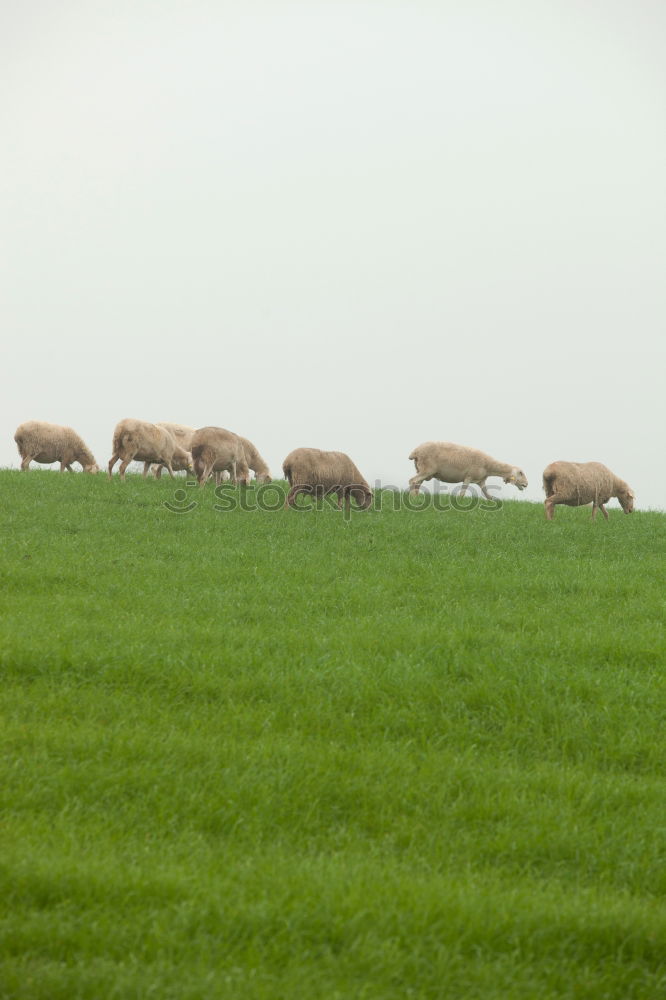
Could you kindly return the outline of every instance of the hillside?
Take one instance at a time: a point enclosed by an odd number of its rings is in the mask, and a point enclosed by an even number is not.
[[[400,1000],[411,998],[651,998],[666,990],[664,664],[666,514],[610,510],[610,520],[591,522],[589,509],[557,508],[554,522],[546,523],[541,505],[506,500],[499,510],[393,510],[393,497],[369,512],[214,509],[215,494],[173,483],[0,470],[2,733],[0,863],[0,998],[43,1000],[110,997]]]

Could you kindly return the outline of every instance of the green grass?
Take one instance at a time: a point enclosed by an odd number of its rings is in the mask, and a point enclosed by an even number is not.
[[[1,578],[0,997],[39,1000],[118,998],[278,1000],[501,998],[650,998],[666,995],[666,775],[664,604],[665,515],[641,512],[591,523],[589,509],[560,508],[549,525],[540,506],[509,501],[497,512],[374,510],[344,518],[334,510],[216,513],[212,488],[185,491],[200,504],[191,514],[173,515],[162,504],[175,496],[172,483],[3,470]]]

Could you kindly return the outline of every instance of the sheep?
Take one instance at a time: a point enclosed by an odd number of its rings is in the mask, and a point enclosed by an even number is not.
[[[189,468],[191,464],[191,455],[177,444],[172,434],[164,428],[152,423],[131,418],[127,418],[120,421],[116,426],[113,437],[113,453],[108,465],[108,474],[111,479],[114,466],[118,460],[122,460],[119,470],[121,480],[125,480],[125,473],[128,465],[133,460],[145,463],[143,473],[145,479],[149,463],[158,463],[167,468],[171,477],[174,477],[173,460],[181,467]]]
[[[553,520],[555,505],[581,506],[592,503],[592,520],[596,517],[597,508],[601,509],[605,519],[609,520],[605,505],[611,497],[617,497],[625,514],[633,512],[635,496],[629,485],[600,462],[590,462],[582,463],[566,461],[557,461],[550,464],[543,472],[543,486],[546,494],[545,511],[547,520]]]
[[[360,508],[366,509],[370,506],[373,494],[366,481],[348,455],[335,451],[324,451],[312,448],[298,448],[291,452],[283,461],[283,472],[290,485],[290,490],[286,498],[285,507],[295,507],[295,498],[300,492],[322,497],[332,493],[337,493],[337,505],[340,509],[344,501],[348,510],[351,496]]]
[[[26,471],[33,460],[41,464],[48,464],[59,461],[61,472],[65,470],[72,471],[71,462],[78,462],[84,471],[90,473],[97,473],[99,468],[92,454],[76,431],[71,427],[57,425],[42,421],[33,420],[21,424],[16,430],[14,437],[21,459],[21,469]]]
[[[269,468],[253,443],[243,436],[238,435],[244,450],[246,460],[250,470],[254,471],[255,475],[255,479],[257,483],[267,483],[271,482],[271,476]]]
[[[267,483],[271,482],[271,476],[269,468],[253,443],[243,436],[237,435],[242,445],[246,461],[250,471],[254,471],[255,475],[255,482],[260,483]],[[229,472],[219,470],[214,473],[216,485],[219,485],[222,480],[229,478]]]
[[[520,468],[496,460],[485,453],[476,449],[448,442],[426,442],[414,449],[408,458],[414,461],[417,475],[409,480],[410,494],[417,495],[423,482],[434,478],[446,483],[463,483],[459,494],[463,496],[471,482],[478,485],[485,498],[492,499],[486,488],[486,479],[490,476],[501,476],[505,483],[512,483],[521,491],[528,485],[527,477]]]
[[[202,488],[212,473],[229,472],[231,481],[234,485],[238,482],[247,485],[249,481],[249,470],[240,438],[234,432],[218,427],[211,426],[197,429],[192,438],[191,446],[194,472]]]
[[[170,432],[179,446],[189,453],[191,449],[191,440],[195,430],[194,428],[180,424],[168,422],[157,422],[157,426],[165,429]],[[174,471],[189,471],[189,465],[181,461],[175,455],[172,461],[172,467]],[[153,475],[159,479],[164,468],[164,464],[154,464],[152,468]],[[145,476],[151,463],[144,463],[144,476]]]

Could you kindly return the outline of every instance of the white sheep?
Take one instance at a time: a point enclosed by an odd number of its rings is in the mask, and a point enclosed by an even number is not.
[[[220,427],[211,426],[197,429],[192,438],[191,446],[194,472],[202,488],[212,473],[229,472],[231,481],[234,485],[238,482],[247,485],[249,481],[249,470],[240,438],[233,432]]]
[[[271,482],[271,474],[268,466],[258,451],[255,445],[245,437],[238,435],[244,450],[246,460],[249,467],[255,474],[255,479],[257,483],[267,483]]]
[[[195,429],[186,425],[169,422],[157,422],[157,426],[161,427],[170,432],[179,446],[187,453],[191,453],[191,440],[194,433]],[[190,466],[174,456],[172,463],[172,467],[174,471],[188,471]],[[164,464],[153,464],[152,469],[153,475],[159,479],[164,468]],[[151,463],[144,463],[144,476],[145,476]]]
[[[344,500],[346,507],[350,507],[350,498],[353,498],[359,507],[366,509],[370,506],[373,494],[364,478],[349,456],[344,453],[335,451],[324,451],[312,448],[298,448],[291,452],[283,461],[283,472],[291,487],[284,506],[295,506],[296,496],[300,493],[321,497],[336,492],[338,508],[341,508]]]
[[[78,462],[86,473],[97,473],[99,468],[92,454],[81,438],[73,428],[34,420],[23,423],[17,428],[14,437],[21,459],[21,469],[25,471],[33,460],[41,464],[49,464],[60,461],[60,471],[72,471],[71,462]]]
[[[248,468],[255,473],[255,482],[260,484],[271,482],[271,476],[269,468],[253,443],[241,435],[237,435],[242,444]],[[225,471],[215,471],[215,483],[219,485],[221,481],[229,478],[229,473]]]
[[[519,490],[523,490],[529,483],[521,468],[496,460],[480,450],[448,442],[426,442],[414,449],[408,458],[414,461],[417,475],[409,480],[410,492],[417,495],[421,484],[434,478],[445,483],[462,483],[460,495],[464,495],[468,486],[473,483],[479,486],[486,499],[493,499],[486,490],[486,479],[490,476],[501,476],[505,483],[513,483]]]
[[[597,508],[601,509],[605,519],[608,520],[608,513],[604,505],[614,496],[618,499],[623,510],[627,514],[633,512],[635,496],[628,484],[617,476],[603,464],[596,462],[581,463],[566,461],[557,461],[550,464],[543,472],[543,486],[546,494],[545,507],[546,518],[552,521],[554,514],[554,506],[561,503],[570,506],[580,506],[592,503],[592,520],[596,515]]]
[[[191,464],[191,455],[177,444],[172,434],[163,427],[144,421],[131,418],[127,418],[120,421],[116,426],[113,437],[113,453],[108,465],[108,474],[111,479],[113,469],[117,461],[121,460],[119,471],[121,480],[125,480],[125,472],[130,462],[134,460],[144,463],[143,477],[145,477],[150,463],[157,463],[165,467],[173,479],[174,475],[173,463],[174,459],[180,468],[189,468]]]

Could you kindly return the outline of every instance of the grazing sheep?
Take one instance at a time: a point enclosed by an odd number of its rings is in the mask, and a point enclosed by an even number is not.
[[[144,462],[143,476],[146,477],[148,466],[152,463],[157,463],[166,467],[171,477],[174,477],[173,463],[174,459],[180,468],[189,468],[191,464],[191,455],[177,444],[172,434],[163,427],[141,420],[127,418],[120,421],[115,428],[113,438],[113,453],[108,465],[108,474],[111,479],[113,469],[118,459],[122,460],[119,470],[120,478],[124,480],[127,467],[131,461]]]
[[[283,472],[291,487],[284,506],[295,506],[295,498],[300,492],[320,497],[333,493],[337,493],[337,504],[340,509],[344,501],[348,509],[352,496],[359,507],[366,509],[370,506],[373,494],[366,481],[348,455],[335,451],[324,451],[312,448],[298,448],[291,452],[283,461]]]
[[[157,426],[161,427],[170,432],[179,446],[185,451],[189,453],[191,449],[191,440],[195,430],[194,428],[180,424],[168,422],[157,422]],[[190,466],[174,456],[172,463],[172,467],[174,471],[189,471]],[[154,464],[152,468],[153,475],[159,479],[164,468],[164,464]],[[144,476],[145,476],[151,463],[144,463]]]
[[[197,429],[192,438],[191,446],[194,472],[202,488],[212,473],[229,472],[231,481],[234,485],[238,482],[248,485],[249,479],[249,470],[240,438],[229,430],[213,426]]]
[[[579,506],[592,503],[592,520],[596,515],[597,508],[601,509],[605,519],[609,520],[605,505],[611,497],[616,497],[625,513],[631,513],[634,508],[634,493],[626,482],[617,477],[603,464],[596,462],[581,463],[565,461],[557,461],[548,465],[543,474],[543,486],[546,494],[545,507],[546,518],[552,521],[556,504]]]
[[[446,483],[462,483],[461,497],[471,483],[478,485],[486,499],[492,499],[486,488],[486,479],[490,476],[501,476],[505,483],[512,483],[521,491],[529,484],[523,471],[517,467],[496,460],[485,453],[476,449],[447,442],[428,442],[420,445],[411,452],[409,459],[414,461],[417,474],[409,482],[411,494],[417,494],[422,483],[434,478]]]
[[[243,436],[238,435],[244,450],[246,460],[250,470],[254,471],[255,475],[255,479],[257,483],[267,483],[271,482],[271,476],[269,468],[253,443]]]
[[[76,431],[71,427],[57,425],[42,421],[27,421],[18,427],[14,436],[21,459],[21,469],[25,471],[33,460],[41,464],[49,464],[60,461],[60,471],[72,471],[71,462],[78,462],[85,472],[97,473],[99,468],[92,454]]]
[[[237,435],[242,444],[246,460],[249,470],[254,471],[256,483],[267,483],[271,482],[271,475],[268,467],[255,445],[246,438],[240,435]],[[228,472],[220,471],[215,471],[215,483],[219,485],[222,480],[230,478]]]

